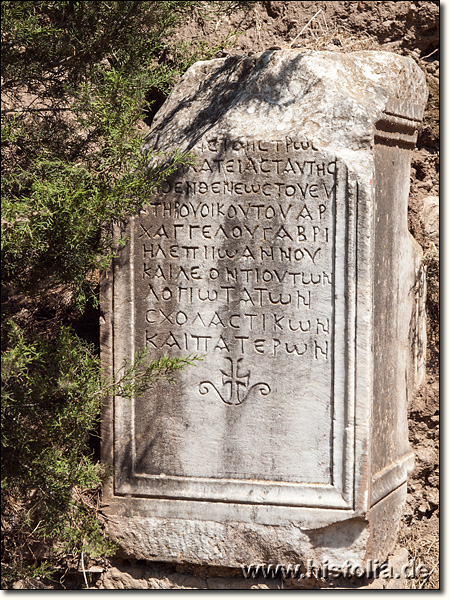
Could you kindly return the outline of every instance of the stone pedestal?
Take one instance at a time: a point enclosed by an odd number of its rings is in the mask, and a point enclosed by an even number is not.
[[[282,563],[384,560],[394,544],[406,494],[406,479],[413,462],[407,435],[407,400],[423,375],[425,339],[420,250],[406,229],[410,160],[427,95],[425,76],[412,60],[382,52],[333,53],[285,50],[197,63],[190,68],[157,115],[145,145],[160,151],[163,162],[177,149],[196,156],[191,166],[179,167],[121,232],[128,240],[102,284],[102,352],[105,369],[117,373],[123,363],[146,345],[156,357],[203,355],[202,362],[176,375],[176,383],[159,382],[138,399],[113,398],[103,409],[103,457],[115,470],[104,491],[108,534],[119,542],[123,553],[139,559],[230,566],[261,562]]]

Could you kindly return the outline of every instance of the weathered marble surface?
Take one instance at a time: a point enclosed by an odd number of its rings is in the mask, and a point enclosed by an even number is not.
[[[424,288],[419,272],[420,250],[406,229],[410,160],[427,95],[425,76],[412,60],[384,52],[332,53],[285,50],[197,63],[190,68],[157,115],[144,145],[161,151],[164,162],[175,149],[192,152],[197,158],[191,168],[180,169],[158,190],[148,207],[126,225],[127,244],[103,282],[102,352],[105,368],[116,369],[138,349],[148,344],[155,355],[206,354],[202,362],[178,375],[175,385],[162,382],[134,401],[117,398],[104,409],[103,457],[114,466],[114,477],[105,488],[109,534],[118,540],[124,553],[134,558],[231,566],[254,562],[384,559],[392,548],[406,493],[406,478],[414,460],[408,444],[406,412],[408,398],[424,373]]]

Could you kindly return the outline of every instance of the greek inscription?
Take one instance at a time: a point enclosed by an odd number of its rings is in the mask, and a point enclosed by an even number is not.
[[[336,159],[322,159],[312,141],[293,139],[258,141],[207,138],[196,148],[199,158],[193,165],[180,167],[170,179],[159,186],[154,201],[142,211],[136,236],[142,266],[135,271],[142,289],[144,343],[162,352],[204,352],[218,355],[231,362],[223,378],[204,380],[201,384],[204,395],[213,394],[227,404],[239,404],[252,395],[248,391],[263,383],[244,386],[246,370],[233,357],[251,355],[271,360],[284,356],[290,359],[305,360],[308,355],[316,363],[329,361],[331,352],[333,284],[334,197],[336,190]]]

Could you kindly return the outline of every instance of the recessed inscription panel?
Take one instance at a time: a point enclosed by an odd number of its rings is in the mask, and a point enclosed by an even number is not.
[[[199,159],[194,166],[181,169],[160,187],[154,201],[135,221],[131,258],[134,271],[134,351],[147,344],[155,355],[204,355],[202,362],[178,375],[176,385],[162,382],[134,402],[131,422],[135,477],[161,475],[188,478],[229,479],[333,485],[333,420],[335,329],[336,161],[306,142],[225,140],[207,139],[194,150]]]

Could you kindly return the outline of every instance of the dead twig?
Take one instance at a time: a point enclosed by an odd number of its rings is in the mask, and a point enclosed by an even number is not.
[[[314,20],[319,14],[321,11],[322,13],[322,9],[319,9],[315,14],[308,22],[303,28],[297,36],[290,42],[289,47],[290,45],[291,48],[294,43],[303,33]]]
[[[88,585],[86,573],[84,563],[84,553],[82,550],[81,555],[81,563],[84,579],[86,586],[87,589],[89,589],[89,585]]]
[[[429,54],[424,57],[421,58],[421,60],[423,60],[431,56],[440,50],[438,49],[440,48],[437,48]]]

